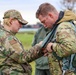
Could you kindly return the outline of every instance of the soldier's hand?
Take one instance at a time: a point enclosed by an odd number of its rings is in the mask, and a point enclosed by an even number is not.
[[[40,41],[39,44],[39,45],[43,45],[42,44],[43,41]]]
[[[48,56],[48,50],[45,49],[44,52],[44,56]]]
[[[52,52],[52,47],[53,43],[52,42],[48,43],[47,47],[46,48],[46,49],[48,52]]]

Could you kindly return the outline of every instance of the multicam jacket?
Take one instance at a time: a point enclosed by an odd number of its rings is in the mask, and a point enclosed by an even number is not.
[[[42,51],[40,51],[40,46],[38,44],[33,47],[28,51],[25,51],[21,43],[20,42],[14,35],[11,31],[9,31],[5,30],[1,25],[0,30],[0,72],[1,74],[0,75],[31,75],[31,67],[28,63],[32,61],[41,56],[42,56],[43,52],[42,54]]]
[[[57,25],[58,23],[58,26],[55,33],[54,38],[51,40],[55,39],[54,43],[52,47],[54,52],[55,52],[57,56],[63,58],[68,56],[74,53],[76,53],[76,33],[75,28],[71,21],[75,21],[76,20],[76,16],[73,12],[69,11],[64,11],[66,12],[60,12],[59,17],[62,17],[58,19],[56,23]],[[62,75],[62,69],[61,71],[62,67],[62,59],[61,61],[57,59],[57,57],[53,54],[55,53],[50,53],[52,54],[49,54],[48,58],[49,56],[49,58],[50,72],[51,70],[52,75]],[[69,71],[66,75],[72,75],[74,74]]]

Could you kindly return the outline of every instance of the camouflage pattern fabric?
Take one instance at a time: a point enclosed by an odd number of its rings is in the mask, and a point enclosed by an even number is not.
[[[72,75],[76,75],[76,74],[75,74],[71,71],[69,69],[66,73],[65,71],[65,75]]]
[[[76,53],[76,34],[75,27],[68,21],[72,21],[76,20],[76,16],[73,12],[69,11],[65,11],[64,14],[63,18],[56,24],[59,24],[56,30],[56,32],[54,38],[55,40],[56,38],[56,40],[53,45],[53,50],[57,55],[58,56],[63,58],[68,56],[74,53]],[[52,74],[53,75],[62,75],[62,68],[63,64],[61,59],[61,61],[57,60],[55,56],[51,53],[51,56],[50,54],[48,55],[49,59],[49,62],[50,70]],[[73,75],[75,74],[71,71],[66,73],[68,74],[66,75]]]
[[[19,11],[12,9],[14,10],[7,10],[4,14],[4,15],[3,19],[8,18],[14,18],[18,20],[18,21],[22,23],[22,25],[26,25],[28,22],[25,20],[23,18]]]
[[[38,58],[43,55],[42,51],[40,50],[40,46],[38,44],[33,47],[28,51],[25,51],[21,43],[20,42],[14,35],[11,31],[6,31],[2,26],[0,29],[0,71],[1,75],[31,75],[32,70],[30,64],[28,64],[29,61],[29,63],[37,58]]]
[[[56,36],[56,42],[60,42],[58,43],[54,43],[53,48],[55,52],[56,52],[58,56],[62,57],[67,56],[71,54],[76,52],[75,48],[76,50],[76,32],[74,27],[71,23],[67,22],[64,22],[60,24],[57,29]],[[72,34],[72,35],[71,36],[71,34]]]
[[[61,65],[59,61],[57,60],[53,54],[49,54],[48,56],[50,69],[51,73],[51,75],[62,75],[62,70],[60,66]]]

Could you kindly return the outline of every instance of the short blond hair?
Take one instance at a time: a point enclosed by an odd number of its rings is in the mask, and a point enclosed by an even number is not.
[[[10,20],[11,19],[7,18],[3,20],[3,25],[7,25],[10,26]]]

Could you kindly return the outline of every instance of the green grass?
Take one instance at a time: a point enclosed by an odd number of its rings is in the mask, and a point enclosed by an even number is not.
[[[17,32],[16,36],[22,43],[26,51],[28,48],[28,51],[31,47],[32,42],[35,32],[23,32],[21,33],[22,32],[18,33]],[[34,75],[35,71],[35,62],[34,61],[30,63],[32,67],[32,75]]]
[[[34,35],[35,32],[21,32],[23,33],[18,33],[16,34],[17,38],[21,41],[24,46],[25,49],[29,49],[31,46]]]

